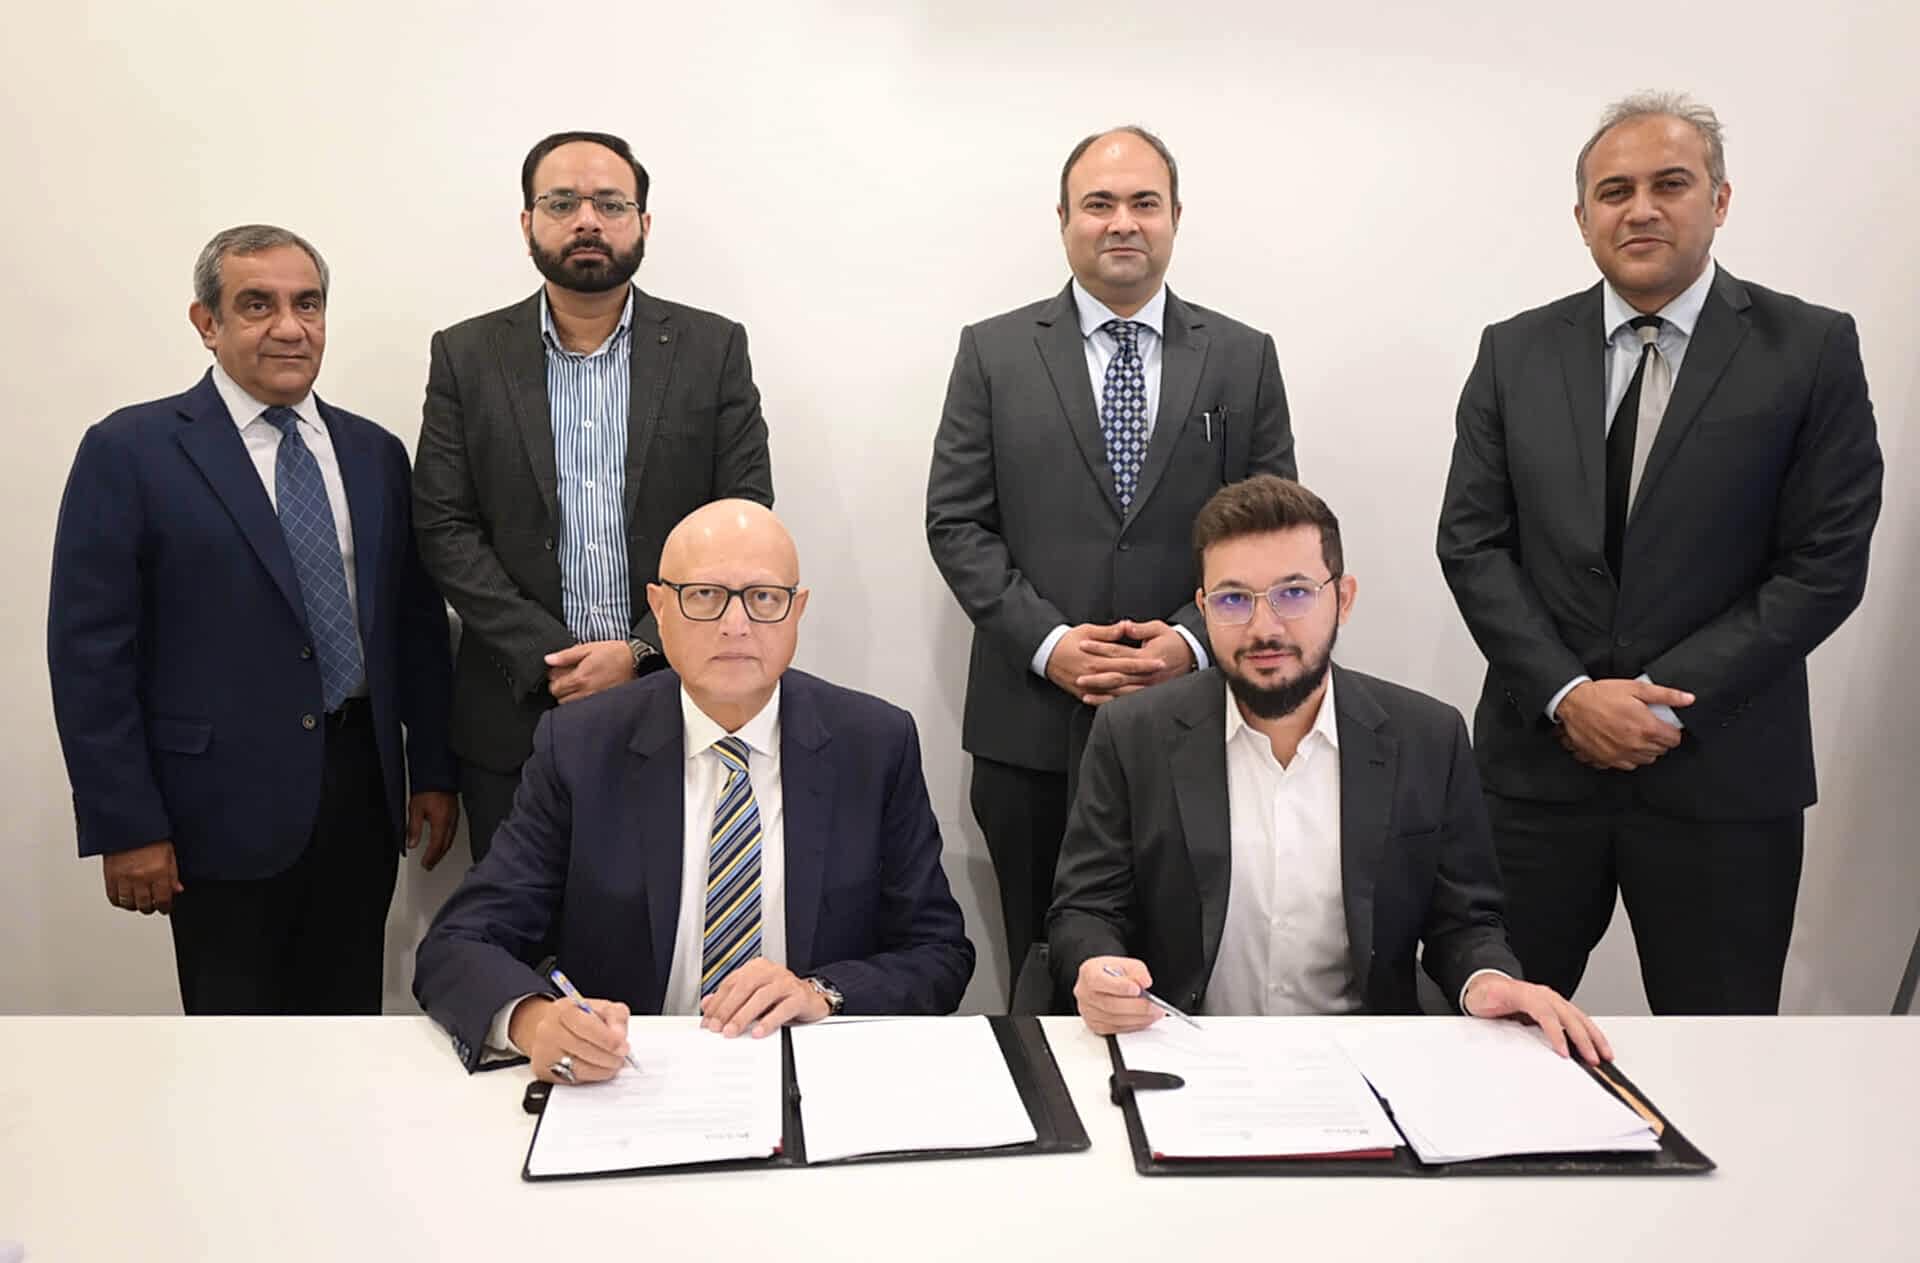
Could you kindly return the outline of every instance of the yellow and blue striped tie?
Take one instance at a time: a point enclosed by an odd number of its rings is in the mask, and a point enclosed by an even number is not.
[[[720,759],[727,775],[718,799],[711,828],[702,953],[701,996],[709,995],[732,970],[761,954],[761,821],[748,772],[748,746],[737,736],[727,736],[710,747]]]

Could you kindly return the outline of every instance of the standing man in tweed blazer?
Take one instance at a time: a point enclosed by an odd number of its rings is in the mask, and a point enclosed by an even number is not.
[[[1261,472],[1295,476],[1292,434],[1273,340],[1255,329],[1177,298],[1163,284],[1181,212],[1176,164],[1164,143],[1142,128],[1126,127],[1088,137],[1070,151],[1061,176],[1057,215],[1073,279],[1055,296],[963,329],[936,441],[927,495],[927,531],[933,558],[974,626],[962,743],[974,757],[971,800],[996,870],[1012,971],[1018,973],[1030,943],[1043,940],[1054,869],[1070,801],[1069,779],[1097,705],[1209,664],[1189,540],[1195,514],[1221,486]]]
[[[452,735],[476,862],[510,807],[537,720],[552,706],[592,695],[660,665],[657,630],[643,595],[669,529],[696,507],[722,497],[773,503],[767,435],[742,326],[725,318],[655,298],[632,286],[650,228],[647,173],[618,136],[564,131],[535,144],[522,165],[522,233],[546,284],[532,297],[435,334],[415,473],[416,521],[422,560],[463,623],[456,665]]]

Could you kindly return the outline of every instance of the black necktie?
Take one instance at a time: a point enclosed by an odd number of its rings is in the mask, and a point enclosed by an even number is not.
[[[1629,507],[1629,495],[1643,382],[1649,358],[1654,352],[1654,340],[1642,333],[1645,340],[1635,372],[1607,432],[1605,450],[1606,557],[1615,579],[1621,577],[1624,530]],[[1658,316],[1640,316],[1629,322],[1635,330],[1658,330],[1663,322]]]

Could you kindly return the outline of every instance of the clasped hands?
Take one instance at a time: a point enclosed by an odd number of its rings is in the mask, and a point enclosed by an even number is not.
[[[575,1083],[609,1080],[618,1073],[630,1049],[627,1037],[630,1009],[625,1003],[588,998],[591,1016],[569,1000],[533,995],[517,1004],[509,1020],[508,1035],[514,1046],[526,1054],[536,1077],[549,1082],[563,1081],[552,1068],[569,1056]],[[735,969],[700,1003],[701,1027],[730,1038],[746,1035],[761,1039],[790,1022],[814,1021],[829,1015],[827,999],[785,967],[761,957]]]
[[[1070,628],[1055,645],[1046,664],[1047,679],[1082,703],[1095,706],[1190,672],[1195,666],[1194,654],[1184,635],[1164,620],[1141,622],[1123,620],[1107,625],[1083,624]]]
[[[1662,704],[1677,709],[1691,705],[1696,698],[1691,693],[1634,679],[1584,680],[1567,693],[1556,710],[1556,735],[1563,747],[1583,766],[1626,772],[1650,765],[1681,743],[1683,731],[1657,717],[1649,707]]]

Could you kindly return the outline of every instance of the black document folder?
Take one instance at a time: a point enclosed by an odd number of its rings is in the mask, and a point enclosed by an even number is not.
[[[797,1082],[792,1045],[787,1029],[782,1029],[782,1145],[778,1153],[762,1158],[563,1174],[533,1175],[528,1166],[540,1130],[538,1122],[522,1170],[522,1179],[531,1182],[593,1178],[871,1162],[982,1157],[1071,1152],[1086,1150],[1090,1144],[1041,1026],[1034,1017],[991,1016],[989,1022],[1037,1137],[1033,1142],[985,1149],[935,1149],[859,1155],[811,1164],[807,1161],[801,1095]]]
[[[1638,1103],[1661,1121],[1660,1148],[1654,1152],[1533,1154],[1497,1157],[1446,1163],[1423,1163],[1405,1140],[1386,1157],[1162,1158],[1150,1149],[1135,1097],[1138,1091],[1178,1090],[1178,1077],[1127,1069],[1117,1039],[1107,1037],[1113,1072],[1110,1082],[1111,1099],[1123,1112],[1136,1170],[1143,1175],[1364,1176],[1535,1175],[1668,1175],[1699,1174],[1713,1170],[1716,1164],[1688,1140],[1614,1064],[1608,1063],[1603,1071],[1583,1065],[1588,1074],[1632,1109]],[[1379,1098],[1389,1120],[1400,1130],[1389,1100]]]

